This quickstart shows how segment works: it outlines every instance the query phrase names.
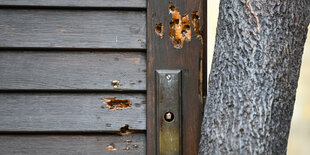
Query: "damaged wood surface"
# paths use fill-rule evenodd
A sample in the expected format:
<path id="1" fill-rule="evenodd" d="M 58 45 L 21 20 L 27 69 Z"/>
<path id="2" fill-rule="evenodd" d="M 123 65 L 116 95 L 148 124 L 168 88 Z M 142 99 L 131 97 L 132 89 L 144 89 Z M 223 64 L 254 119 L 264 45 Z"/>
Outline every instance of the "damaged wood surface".
<path id="1" fill-rule="evenodd" d="M 128 108 L 131 108 L 131 104 L 130 100 L 126 99 L 109 98 L 103 98 L 103 99 L 105 102 L 107 106 L 110 110 L 120 110 Z"/>
<path id="2" fill-rule="evenodd" d="M 206 1 L 202 0 L 185 0 L 160 2 L 153 0 L 149 0 L 147 7 L 147 39 L 148 41 L 147 48 L 148 55 L 147 64 L 147 135 L 148 139 L 147 144 L 147 155 L 154 155 L 158 153 L 156 149 L 156 134 L 154 129 L 156 126 L 155 120 L 156 116 L 156 109 L 155 70 L 160 69 L 178 69 L 182 70 L 182 114 L 183 118 L 182 123 L 182 154 L 186 155 L 193 154 L 198 154 L 200 135 L 200 131 L 202 118 L 204 98 L 206 94 L 207 79 L 206 72 L 207 68 L 206 61 L 207 56 L 206 45 L 206 33 L 203 33 L 206 27 L 206 7 Z M 175 46 L 170 36 L 170 32 L 173 37 L 176 34 L 178 38 L 192 40 L 183 43 L 181 48 L 174 48 L 177 47 L 181 47 L 180 44 Z M 163 24 L 163 38 L 160 37 L 154 30 L 159 22 Z M 196 37 L 198 30 L 202 35 L 203 40 Z M 172 28 L 177 28 L 176 31 L 170 31 L 170 26 Z M 178 43 L 176 39 L 174 43 Z"/>
<path id="3" fill-rule="evenodd" d="M 173 45 L 176 49 L 181 49 L 183 46 L 184 41 L 191 41 L 191 26 L 189 18 L 189 15 L 187 14 L 183 16 L 180 13 L 176 6 L 171 3 L 170 2 L 168 6 L 169 12 L 170 15 L 171 13 L 172 19 L 169 24 L 170 24 L 169 30 L 169 36 L 172 41 Z"/>
<path id="4" fill-rule="evenodd" d="M 65 7 L 101 7 L 130 8 L 145 8 L 146 6 L 146 0 L 125 0 L 127 1 L 121 0 L 1 0 L 0 2 L 0 6 L 41 6 L 46 7 L 44 6 Z"/>
<path id="5" fill-rule="evenodd" d="M 138 49 L 146 49 L 146 30 L 145 11 L 129 11 L 95 10 L 84 10 L 42 9 L 0 9 L 0 48 L 9 47 L 48 48 L 95 48 Z"/>
<path id="6" fill-rule="evenodd" d="M 94 155 L 98 154 L 111 155 L 128 155 L 146 155 L 146 139 L 145 134 L 141 133 L 139 134 L 134 134 L 125 136 L 111 135 L 89 135 L 85 136 L 79 135 L 10 135 L 12 136 L 4 135 L 0 135 L 0 154 L 7 154 L 40 155 L 44 154 L 63 155 L 63 154 L 70 155 L 74 155 L 89 154 Z M 108 149 L 112 147 L 115 149 Z"/>
<path id="7" fill-rule="evenodd" d="M 34 90 L 38 90 L 42 89 L 47 90 L 79 90 L 83 89 L 100 90 L 111 90 L 115 91 L 128 90 L 146 90 L 146 57 L 144 52 L 109 52 L 107 51 L 103 52 L 97 51 L 93 52 L 89 51 L 40 51 L 0 51 L 0 90 L 18 90 L 23 89 Z M 112 82 L 116 80 L 120 82 L 116 88 Z"/>
<path id="8" fill-rule="evenodd" d="M 125 94 L 117 93 L 38 93 L 30 92 L 28 93 L 0 93 L 0 132 L 9 131 L 114 131 L 119 132 L 124 126 L 128 125 L 127 130 L 146 130 L 146 99 L 144 93 L 129 93 Z M 108 108 L 102 100 L 102 98 L 112 98 L 110 97 L 117 98 L 126 99 L 130 101 L 132 105 L 131 108 L 113 111 Z"/>

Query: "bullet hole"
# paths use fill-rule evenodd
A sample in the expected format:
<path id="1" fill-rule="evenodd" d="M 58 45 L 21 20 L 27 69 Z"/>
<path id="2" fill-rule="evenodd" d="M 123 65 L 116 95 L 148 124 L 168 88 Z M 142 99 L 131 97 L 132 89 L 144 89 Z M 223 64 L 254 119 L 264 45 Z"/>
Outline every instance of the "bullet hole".
<path id="1" fill-rule="evenodd" d="M 168 6 L 169 12 L 169 14 L 173 13 L 175 10 L 175 6 L 170 2 Z"/>
<path id="2" fill-rule="evenodd" d="M 118 150 L 112 142 L 111 144 L 107 145 L 106 150 L 108 150 L 113 151 Z"/>
<path id="3" fill-rule="evenodd" d="M 195 33 L 196 31 L 196 36 L 198 39 L 202 39 L 201 33 L 200 32 L 200 28 L 199 26 L 200 22 L 199 24 L 200 18 L 199 13 L 198 11 L 194 11 L 192 14 L 192 19 L 193 29 Z"/>
<path id="4" fill-rule="evenodd" d="M 109 109 L 114 111 L 115 110 L 121 110 L 127 108 L 131 108 L 131 103 L 128 99 L 124 99 L 108 98 L 103 98 L 103 100 L 104 100 L 106 104 Z"/>
<path id="5" fill-rule="evenodd" d="M 119 132 L 116 133 L 119 135 L 123 135 L 121 136 L 125 135 L 128 135 L 134 133 L 134 131 L 129 129 L 129 125 L 127 124 L 123 127 L 121 127 Z"/>
<path id="6" fill-rule="evenodd" d="M 130 149 L 131 148 L 127 146 L 127 148 L 126 146 L 124 150 L 129 151 Z"/>
<path id="7" fill-rule="evenodd" d="M 159 35 L 162 40 L 163 36 L 163 24 L 162 23 L 158 23 L 157 25 L 156 23 L 155 31 L 157 35 Z"/>
<path id="8" fill-rule="evenodd" d="M 170 22 L 169 30 L 170 28 L 169 36 L 172 41 L 173 45 L 176 49 L 181 49 L 183 46 L 184 41 L 190 41 L 191 39 L 191 24 L 189 19 L 189 15 L 181 16 L 181 15 L 177 8 L 171 3 L 169 3 L 168 7 L 169 11 L 169 15 L 170 13 L 172 15 L 172 19 Z"/>
<path id="9" fill-rule="evenodd" d="M 118 80 L 113 80 L 111 83 L 114 88 L 118 88 L 119 86 L 120 81 Z"/>
<path id="10" fill-rule="evenodd" d="M 134 148 L 138 148 L 139 146 L 136 144 L 133 145 Z"/>
<path id="11" fill-rule="evenodd" d="M 127 140 L 125 141 L 126 145 L 128 145 L 132 143 L 132 140 Z"/>

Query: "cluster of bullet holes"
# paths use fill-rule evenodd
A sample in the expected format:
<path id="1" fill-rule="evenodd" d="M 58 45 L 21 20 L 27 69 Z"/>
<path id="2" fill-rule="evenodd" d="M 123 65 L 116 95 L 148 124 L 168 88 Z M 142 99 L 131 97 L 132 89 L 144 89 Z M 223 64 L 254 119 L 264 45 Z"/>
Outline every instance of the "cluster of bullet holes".
<path id="1" fill-rule="evenodd" d="M 181 49 L 182 48 L 185 41 L 187 42 L 191 41 L 191 23 L 192 21 L 193 27 L 193 29 L 196 33 L 196 35 L 198 39 L 202 39 L 200 32 L 199 21 L 200 21 L 199 12 L 197 11 L 193 12 L 191 15 L 192 20 L 190 21 L 189 16 L 188 14 L 182 17 L 179 11 L 176 7 L 176 6 L 171 3 L 168 4 L 169 14 L 173 15 L 172 16 L 172 19 L 169 24 L 169 37 L 172 41 L 173 47 L 177 49 Z M 164 27 L 162 23 L 158 23 L 155 27 L 155 33 L 162 39 L 164 36 Z"/>
<path id="2" fill-rule="evenodd" d="M 137 144 L 133 144 L 132 140 L 125 140 L 124 143 L 125 144 L 125 148 L 123 150 L 129 151 L 130 150 L 139 148 L 139 145 Z M 118 150 L 118 149 L 114 143 L 109 143 L 111 144 L 107 145 L 106 150 L 113 151 Z"/>

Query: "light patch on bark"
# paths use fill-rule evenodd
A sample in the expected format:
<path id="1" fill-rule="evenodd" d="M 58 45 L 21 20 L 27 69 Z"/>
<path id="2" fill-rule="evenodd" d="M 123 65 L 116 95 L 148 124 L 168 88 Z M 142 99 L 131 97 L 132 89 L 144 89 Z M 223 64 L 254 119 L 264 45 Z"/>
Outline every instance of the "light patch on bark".
<path id="1" fill-rule="evenodd" d="M 249 1 L 250 0 L 247 0 L 246 5 L 255 19 L 255 20 L 257 24 L 257 31 L 259 34 L 261 30 L 260 29 L 260 24 L 259 19 L 255 12 L 254 12 L 252 7 Z"/>

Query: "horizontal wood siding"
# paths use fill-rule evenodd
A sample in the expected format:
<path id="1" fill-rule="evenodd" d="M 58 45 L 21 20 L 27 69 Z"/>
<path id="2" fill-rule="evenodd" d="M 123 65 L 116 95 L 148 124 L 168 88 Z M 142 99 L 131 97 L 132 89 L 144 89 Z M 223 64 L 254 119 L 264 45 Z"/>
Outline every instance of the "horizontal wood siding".
<path id="1" fill-rule="evenodd" d="M 146 149 L 146 49 L 146 0 L 11 0 L 0 0 L 0 154 L 15 154 L 32 155 L 51 154 L 60 155 L 64 154 L 73 155 L 96 154 L 119 155 L 125 154 L 134 155 L 146 155 Z M 126 99 L 130 101 L 130 107 L 114 110 L 109 108 L 104 98 Z M 114 87 L 111 81 L 119 81 L 118 87 Z M 130 134 L 120 136 L 120 131 Z"/>
<path id="2" fill-rule="evenodd" d="M 0 51 L 0 90 L 9 90 L 28 89 L 32 90 L 36 89 L 53 90 L 61 89 L 62 90 L 79 90 L 83 89 L 100 90 L 113 90 L 117 91 L 122 90 L 146 90 L 146 62 L 145 53 L 139 52 L 108 52 L 64 51 Z M 120 81 L 118 88 L 114 88 L 111 83 L 114 79 Z"/>
<path id="3" fill-rule="evenodd" d="M 61 135 L 54 136 L 43 135 L 25 136 L 21 135 L 17 136 L 8 136 L 0 135 L 0 153 L 4 155 L 56 155 L 116 155 L 146 155 L 145 138 L 145 134 L 135 134 L 126 136 L 108 135 L 99 135 L 83 136 Z M 118 150 L 107 150 L 112 144 Z"/>
<path id="4" fill-rule="evenodd" d="M 55 6 L 74 7 L 111 7 L 120 8 L 124 7 L 129 8 L 145 8 L 146 6 L 146 0 L 0 0 L 0 5 L 19 6 Z"/>
<path id="5" fill-rule="evenodd" d="M 146 31 L 145 27 L 146 23 L 145 11 L 129 11 L 93 10 L 66 10 L 58 9 L 54 10 L 44 9 L 0 9 L 0 48 L 15 47 L 42 48 L 84 48 L 135 49 L 146 49 Z"/>
<path id="6" fill-rule="evenodd" d="M 129 129 L 140 130 L 146 130 L 146 101 L 144 93 L 131 93 L 127 94 L 113 93 L 0 93 L 0 131 L 118 131 L 127 124 L 129 125 Z M 120 110 L 110 110 L 102 98 L 107 98 L 128 99 L 131 103 L 131 107 Z"/>

